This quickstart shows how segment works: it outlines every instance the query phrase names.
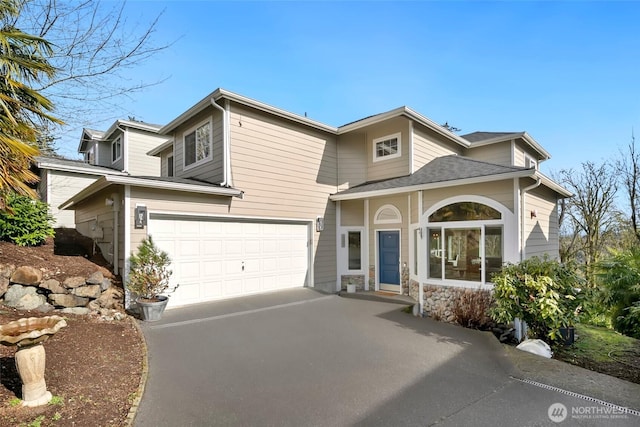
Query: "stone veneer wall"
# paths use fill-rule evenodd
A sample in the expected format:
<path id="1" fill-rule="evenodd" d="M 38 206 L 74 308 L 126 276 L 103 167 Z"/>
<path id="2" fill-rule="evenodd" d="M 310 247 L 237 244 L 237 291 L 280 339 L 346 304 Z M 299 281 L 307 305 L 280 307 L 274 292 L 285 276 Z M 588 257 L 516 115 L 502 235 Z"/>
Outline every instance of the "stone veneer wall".
<path id="1" fill-rule="evenodd" d="M 424 302 L 424 308 L 423 313 L 428 316 L 436 320 L 445 321 L 451 323 L 456 323 L 454 313 L 454 307 L 455 303 L 465 291 L 473 290 L 473 289 L 457 287 L 433 285 L 425 285 L 423 286 Z M 417 301 L 419 300 L 419 283 L 411 279 L 410 286 L 410 291 L 409 295 Z"/>
<path id="2" fill-rule="evenodd" d="M 409 295 L 410 293 L 410 276 L 409 267 L 404 262 L 401 272 L 401 293 L 404 295 Z"/>
<path id="3" fill-rule="evenodd" d="M 365 282 L 365 275 L 341 275 L 341 289 L 346 291 L 347 285 L 351 283 L 356 285 L 356 290 L 360 291 L 364 291 L 365 287 L 364 288 Z"/>
<path id="4" fill-rule="evenodd" d="M 376 270 L 375 265 L 371 265 L 369 268 L 369 291 L 375 291 L 376 275 Z"/>

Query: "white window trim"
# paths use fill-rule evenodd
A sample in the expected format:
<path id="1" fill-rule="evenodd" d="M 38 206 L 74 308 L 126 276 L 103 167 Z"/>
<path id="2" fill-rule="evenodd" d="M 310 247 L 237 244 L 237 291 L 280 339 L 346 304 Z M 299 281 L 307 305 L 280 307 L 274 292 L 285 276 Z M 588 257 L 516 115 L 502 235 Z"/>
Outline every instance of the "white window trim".
<path id="1" fill-rule="evenodd" d="M 519 233 L 517 219 L 514 214 L 504 205 L 497 201 L 484 196 L 474 195 L 460 195 L 444 199 L 433 205 L 422 214 L 420 224 L 424 232 L 431 226 L 436 227 L 440 227 L 446 224 L 446 228 L 457 228 L 474 227 L 480 224 L 484 226 L 492 226 L 501 225 L 503 228 L 503 262 L 509 262 L 514 263 L 519 261 L 515 255 L 520 254 L 517 246 Z M 428 219 L 430 215 L 442 207 L 458 202 L 475 202 L 487 205 L 495 209 L 501 213 L 503 219 L 497 220 L 475 221 L 437 222 L 430 223 Z M 450 279 L 428 278 L 428 266 L 425 265 L 420 271 L 420 281 L 429 284 L 453 286 L 467 288 L 473 288 L 492 289 L 494 285 L 489 282 L 484 283 L 465 281 L 458 281 Z M 423 240 L 424 248 L 426 251 L 426 240 Z"/>
<path id="2" fill-rule="evenodd" d="M 401 133 L 400 132 L 374 139 L 372 147 L 373 154 L 373 162 L 377 162 L 401 157 L 401 145 L 402 147 Z M 377 143 L 388 140 L 396 138 L 397 139 L 398 151 L 394 154 L 378 157 L 377 154 Z"/>
<path id="3" fill-rule="evenodd" d="M 387 204 L 380 207 L 376 212 L 374 216 L 374 224 L 395 224 L 402 223 L 402 215 L 399 209 L 393 205 Z M 391 209 L 396 214 L 396 219 L 380 219 L 378 218 L 381 213 L 387 209 Z"/>
<path id="4" fill-rule="evenodd" d="M 206 163 L 212 161 L 213 157 L 213 128 L 212 121 L 210 118 L 203 121 L 183 132 L 182 137 L 182 145 L 183 171 L 185 171 Z M 190 134 L 194 132 L 199 128 L 205 125 L 205 124 L 209 124 L 210 129 L 209 136 L 209 155 L 201 160 L 197 160 L 193 163 L 189 165 L 186 165 L 185 137 Z M 175 169 L 175 162 L 174 164 L 174 171 Z"/>
<path id="5" fill-rule="evenodd" d="M 123 150 L 122 136 L 119 136 L 111 142 L 111 152 L 112 164 L 118 161 L 122 158 Z M 118 157 L 114 159 L 113 157 L 114 147 L 118 142 L 120 146 L 119 155 Z"/>
<path id="6" fill-rule="evenodd" d="M 348 226 L 346 227 L 340 227 L 339 232 L 339 241 L 338 243 L 340 266 L 339 265 L 340 275 L 351 275 L 364 274 L 366 268 L 365 245 L 365 227 Z M 349 232 L 359 232 L 361 237 L 361 249 L 360 253 L 361 257 L 361 268 L 358 270 L 349 269 L 349 262 L 348 257 L 349 253 L 348 242 L 348 236 Z M 343 247 L 340 240 L 344 239 L 345 246 Z"/>
<path id="7" fill-rule="evenodd" d="M 174 154 L 172 153 L 166 157 L 167 176 L 172 177 L 176 176 L 175 175 L 175 161 Z M 172 164 L 173 170 L 171 175 L 169 175 L 169 161 L 170 157 L 172 160 Z"/>

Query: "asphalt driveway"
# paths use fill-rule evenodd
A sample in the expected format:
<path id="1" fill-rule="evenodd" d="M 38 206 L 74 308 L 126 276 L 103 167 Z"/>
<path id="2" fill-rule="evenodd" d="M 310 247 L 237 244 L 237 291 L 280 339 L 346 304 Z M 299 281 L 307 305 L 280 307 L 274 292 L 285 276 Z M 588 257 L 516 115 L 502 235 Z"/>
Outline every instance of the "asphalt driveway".
<path id="1" fill-rule="evenodd" d="M 567 410 L 567 416 L 561 425 L 637 425 L 637 417 L 612 413 L 596 418 L 584 413 L 602 405 L 516 380 L 510 376 L 511 368 L 504 351 L 490 334 L 414 317 L 402 312 L 399 304 L 342 298 L 305 289 L 294 290 L 167 311 L 162 321 L 142 326 L 148 344 L 150 373 L 136 419 L 135 426 L 203 426 L 226 425 L 255 426 L 320 426 L 379 425 L 383 426 L 470 425 L 556 425 L 547 414 L 551 405 L 561 403 Z M 561 412 L 555 412 L 557 422 Z"/>

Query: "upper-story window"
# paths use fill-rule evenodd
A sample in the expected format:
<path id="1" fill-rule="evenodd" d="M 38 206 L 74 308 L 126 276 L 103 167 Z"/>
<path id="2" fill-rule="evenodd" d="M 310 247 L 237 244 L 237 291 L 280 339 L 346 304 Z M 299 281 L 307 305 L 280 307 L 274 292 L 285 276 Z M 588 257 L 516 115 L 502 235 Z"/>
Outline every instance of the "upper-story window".
<path id="1" fill-rule="evenodd" d="M 96 163 L 95 158 L 95 153 L 93 145 L 91 148 L 84 153 L 84 158 L 86 163 L 93 165 Z"/>
<path id="2" fill-rule="evenodd" d="M 373 162 L 400 157 L 401 153 L 401 136 L 400 132 L 395 134 L 386 136 L 379 138 L 373 140 Z"/>
<path id="3" fill-rule="evenodd" d="M 121 138 L 119 137 L 113 141 L 111 146 L 112 156 L 112 162 L 115 162 L 121 158 L 122 154 L 122 147 Z"/>
<path id="4" fill-rule="evenodd" d="M 173 177 L 174 175 L 174 158 L 173 154 L 167 157 L 167 176 L 169 177 Z"/>
<path id="5" fill-rule="evenodd" d="M 212 148 L 211 121 L 207 121 L 185 132 L 184 137 L 184 163 L 185 169 L 192 167 L 210 160 L 213 152 Z"/>

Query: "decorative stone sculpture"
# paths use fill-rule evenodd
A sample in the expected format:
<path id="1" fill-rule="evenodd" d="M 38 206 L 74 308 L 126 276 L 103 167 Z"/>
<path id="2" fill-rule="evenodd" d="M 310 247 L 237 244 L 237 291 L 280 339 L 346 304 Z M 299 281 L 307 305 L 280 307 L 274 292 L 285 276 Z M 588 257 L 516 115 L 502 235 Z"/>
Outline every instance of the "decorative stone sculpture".
<path id="1" fill-rule="evenodd" d="M 20 319 L 0 326 L 0 344 L 10 346 L 16 345 L 18 349 L 15 356 L 16 366 L 22 382 L 22 405 L 32 407 L 46 404 L 52 399 L 52 394 L 47 390 L 44 377 L 46 358 L 45 351 L 42 343 L 52 336 L 62 328 L 67 326 L 66 321 L 60 316 L 48 316 L 39 318 L 33 317 Z"/>

